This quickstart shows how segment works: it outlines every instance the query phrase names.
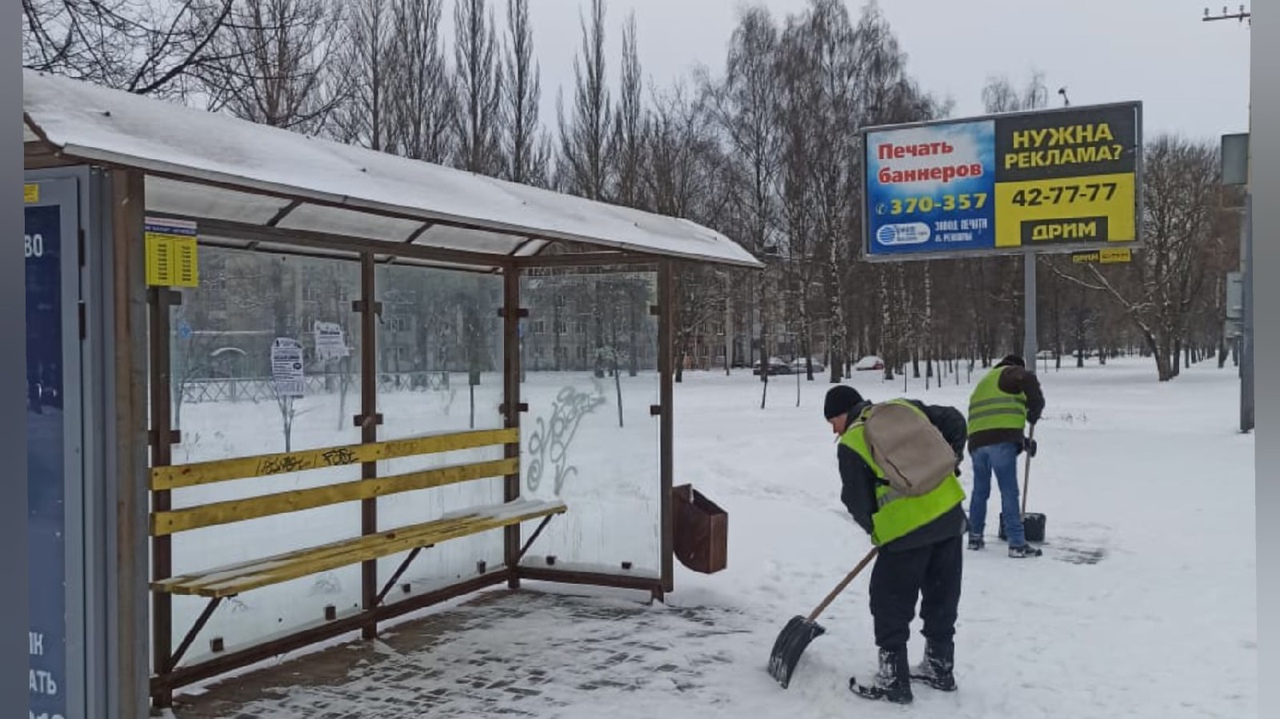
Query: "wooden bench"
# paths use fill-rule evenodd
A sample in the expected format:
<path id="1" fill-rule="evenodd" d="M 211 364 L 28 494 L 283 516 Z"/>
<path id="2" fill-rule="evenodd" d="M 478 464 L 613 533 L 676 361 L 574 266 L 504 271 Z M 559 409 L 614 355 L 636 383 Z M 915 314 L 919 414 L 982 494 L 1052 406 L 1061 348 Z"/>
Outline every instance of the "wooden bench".
<path id="1" fill-rule="evenodd" d="M 150 585 L 156 593 L 207 597 L 210 601 L 168 661 L 168 672 L 174 669 L 223 600 L 251 590 L 408 551 L 407 555 L 376 597 L 375 607 L 381 604 L 394 585 L 421 551 L 443 542 L 541 518 L 542 522 L 520 550 L 517 563 L 553 516 L 568 511 L 564 502 L 523 500 L 453 511 L 433 520 L 197 572 L 155 579 Z M 196 529 L 472 481 L 519 474 L 519 455 L 505 459 L 449 466 L 384 477 L 363 479 L 151 513 L 150 535 L 159 538 Z M 150 487 L 153 492 L 167 492 L 211 483 L 360 464 L 384 460 L 498 445 L 519 445 L 518 428 L 461 432 L 374 443 L 151 468 Z"/>

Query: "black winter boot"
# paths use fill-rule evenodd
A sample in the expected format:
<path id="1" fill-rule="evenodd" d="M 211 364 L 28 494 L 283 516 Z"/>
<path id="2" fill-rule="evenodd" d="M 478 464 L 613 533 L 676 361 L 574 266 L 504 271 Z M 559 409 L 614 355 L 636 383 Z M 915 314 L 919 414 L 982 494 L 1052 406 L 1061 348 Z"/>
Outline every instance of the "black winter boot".
<path id="1" fill-rule="evenodd" d="M 1028 544 L 1024 544 L 1019 546 L 1009 546 L 1007 555 L 1011 558 L 1017 558 L 1038 557 L 1042 556 L 1042 550 Z"/>
<path id="2" fill-rule="evenodd" d="M 860 685 L 855 677 L 851 677 L 849 683 L 851 691 L 863 698 L 873 700 L 881 700 L 899 704 L 910 704 L 913 700 L 910 679 L 910 670 L 906 647 L 894 650 L 879 649 L 879 670 L 870 685 Z"/>
<path id="3" fill-rule="evenodd" d="M 954 644 L 945 645 L 927 641 L 924 659 L 911 672 L 912 679 L 923 683 L 937 690 L 949 692 L 955 691 L 957 687 L 953 676 L 954 658 Z"/>

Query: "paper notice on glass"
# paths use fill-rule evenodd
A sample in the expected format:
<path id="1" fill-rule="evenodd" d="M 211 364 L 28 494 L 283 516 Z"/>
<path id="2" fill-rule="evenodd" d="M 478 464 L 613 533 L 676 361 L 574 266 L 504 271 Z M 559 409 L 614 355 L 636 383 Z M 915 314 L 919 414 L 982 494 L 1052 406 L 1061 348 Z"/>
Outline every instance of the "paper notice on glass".
<path id="1" fill-rule="evenodd" d="M 303 348 L 299 342 L 290 338 L 276 338 L 271 347 L 271 361 L 274 385 L 279 396 L 302 397 L 305 393 L 305 379 L 303 361 Z"/>
<path id="2" fill-rule="evenodd" d="M 313 326 L 316 360 L 325 361 L 347 357 L 350 353 L 345 341 L 345 334 L 341 326 L 336 323 L 315 321 Z"/>

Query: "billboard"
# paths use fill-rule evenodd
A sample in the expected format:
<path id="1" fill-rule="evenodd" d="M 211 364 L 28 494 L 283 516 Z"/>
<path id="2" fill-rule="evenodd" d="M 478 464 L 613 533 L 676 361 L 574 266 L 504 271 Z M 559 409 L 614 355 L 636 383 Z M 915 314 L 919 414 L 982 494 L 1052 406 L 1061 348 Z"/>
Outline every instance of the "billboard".
<path id="1" fill-rule="evenodd" d="M 863 258 L 880 261 L 1035 252 L 1075 252 L 1139 246 L 1142 160 L 1141 103 L 1127 102 L 863 129 Z"/>

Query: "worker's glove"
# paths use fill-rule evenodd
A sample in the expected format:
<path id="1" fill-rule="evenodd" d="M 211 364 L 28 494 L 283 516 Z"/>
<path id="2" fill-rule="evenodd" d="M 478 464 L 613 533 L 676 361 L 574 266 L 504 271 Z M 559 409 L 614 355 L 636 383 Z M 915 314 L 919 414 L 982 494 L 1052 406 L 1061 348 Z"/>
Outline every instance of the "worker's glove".
<path id="1" fill-rule="evenodd" d="M 1023 445 L 1024 449 L 1030 457 L 1035 457 L 1037 452 L 1037 443 L 1035 439 L 1027 437 L 1029 438 L 1024 438 Z"/>

